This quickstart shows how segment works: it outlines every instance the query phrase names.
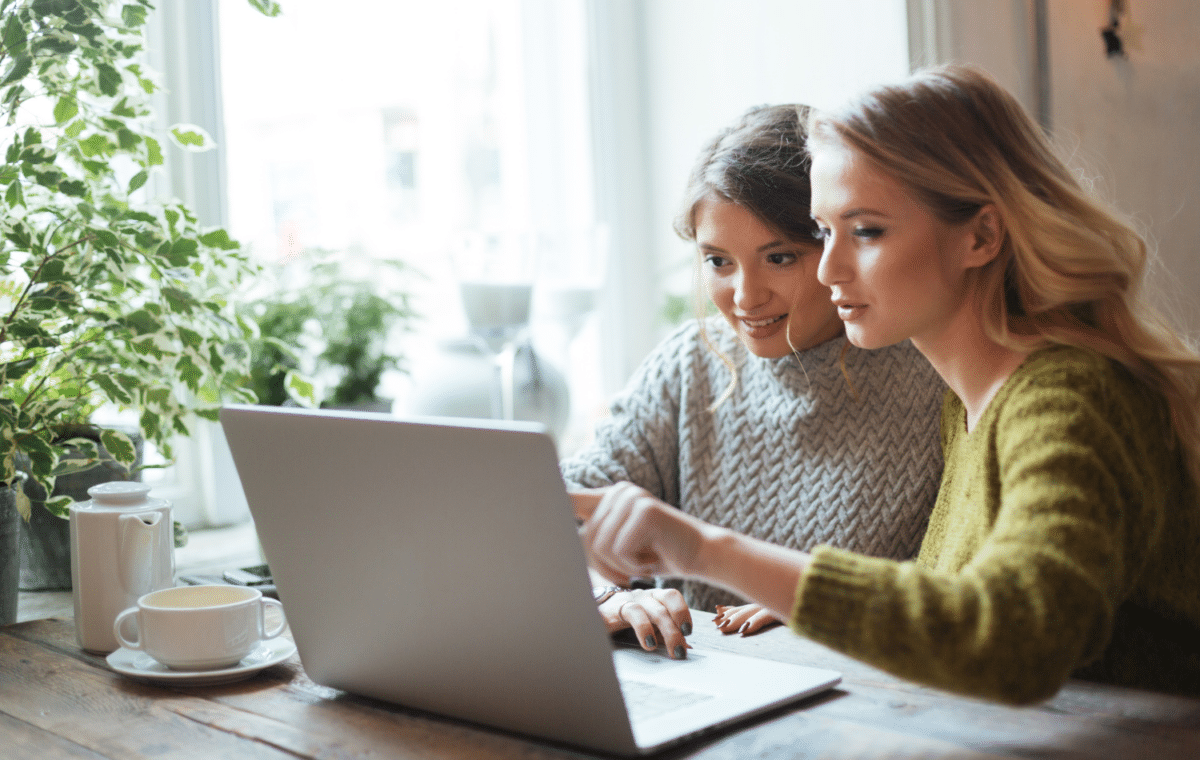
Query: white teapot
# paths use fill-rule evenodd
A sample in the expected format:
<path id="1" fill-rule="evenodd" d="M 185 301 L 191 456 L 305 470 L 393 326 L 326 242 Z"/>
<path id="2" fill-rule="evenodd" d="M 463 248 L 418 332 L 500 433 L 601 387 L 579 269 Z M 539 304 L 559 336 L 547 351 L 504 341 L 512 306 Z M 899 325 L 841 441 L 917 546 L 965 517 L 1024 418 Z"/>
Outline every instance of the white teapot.
<path id="1" fill-rule="evenodd" d="M 90 500 L 73 504 L 70 509 L 71 568 L 77 641 L 80 647 L 89 652 L 106 653 L 116 650 L 119 645 L 113 633 L 113 622 L 119 613 L 137 603 L 138 598 L 147 593 L 174 585 L 174 553 L 173 526 L 169 501 L 147 497 L 151 486 L 142 482 L 111 481 L 88 488 Z"/>

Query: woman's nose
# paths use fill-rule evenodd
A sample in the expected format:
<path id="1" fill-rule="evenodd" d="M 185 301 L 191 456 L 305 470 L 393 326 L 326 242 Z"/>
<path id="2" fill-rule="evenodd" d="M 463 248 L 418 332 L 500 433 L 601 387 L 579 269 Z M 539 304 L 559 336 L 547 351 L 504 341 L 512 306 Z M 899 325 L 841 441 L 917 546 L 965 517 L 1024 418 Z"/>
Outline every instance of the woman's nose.
<path id="1" fill-rule="evenodd" d="M 851 269 L 843 247 L 831 233 L 827 233 L 817 271 L 817 279 L 823 286 L 830 287 L 836 284 L 843 283 L 851 279 Z"/>
<path id="2" fill-rule="evenodd" d="M 738 275 L 734 294 L 735 305 L 741 310 L 748 311 L 763 305 L 770 300 L 770 293 L 760 277 L 751 272 L 743 271 Z"/>

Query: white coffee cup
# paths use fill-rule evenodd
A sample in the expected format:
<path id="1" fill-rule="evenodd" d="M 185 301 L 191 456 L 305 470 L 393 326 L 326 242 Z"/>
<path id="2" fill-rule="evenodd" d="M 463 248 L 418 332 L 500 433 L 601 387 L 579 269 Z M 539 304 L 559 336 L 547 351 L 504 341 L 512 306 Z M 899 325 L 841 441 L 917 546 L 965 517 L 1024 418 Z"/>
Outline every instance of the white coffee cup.
<path id="1" fill-rule="evenodd" d="M 233 667 L 254 649 L 260 641 L 278 636 L 287 627 L 281 605 L 277 600 L 264 597 L 256 588 L 225 585 L 198 585 L 169 588 L 151 592 L 139 598 L 136 606 L 122 611 L 114 620 L 113 631 L 120 645 L 132 650 L 141 650 L 171 669 L 191 671 L 213 670 Z M 267 606 L 278 607 L 280 614 L 279 626 L 267 631 L 263 612 Z M 122 628 L 131 617 L 136 623 L 137 638 L 131 641 L 123 635 Z"/>

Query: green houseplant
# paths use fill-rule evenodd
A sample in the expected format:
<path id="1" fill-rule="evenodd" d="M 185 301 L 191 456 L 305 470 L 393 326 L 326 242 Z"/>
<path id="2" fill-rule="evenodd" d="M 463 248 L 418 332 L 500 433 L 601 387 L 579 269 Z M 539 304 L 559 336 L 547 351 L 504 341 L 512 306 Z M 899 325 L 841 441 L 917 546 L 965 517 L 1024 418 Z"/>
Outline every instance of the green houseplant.
<path id="1" fill-rule="evenodd" d="M 148 0 L 120 4 L 106 0 L 3 0 L 0 4 L 0 102 L 4 159 L 0 174 L 0 482 L 10 486 L 27 476 L 54 515 L 65 515 L 72 498 L 53 495 L 56 478 L 100 463 L 103 449 L 117 462 L 130 468 L 138 457 L 130 435 L 115 429 L 95 429 L 96 436 L 81 437 L 71 434 L 102 404 L 138 410 L 140 434 L 170 458 L 172 436 L 188 434 L 191 415 L 215 420 L 221 402 L 254 400 L 245 386 L 249 360 L 248 330 L 237 318 L 228 295 L 257 268 L 223 229 L 203 229 L 189 209 L 177 201 L 155 202 L 142 194 L 151 171 L 163 163 L 163 146 L 152 125 L 148 98 L 157 85 L 140 64 Z M 180 124 L 171 130 L 174 141 L 196 145 L 204 136 Z M 18 509 L 28 520 L 31 504 L 24 488 L 13 488 Z"/>
<path id="2" fill-rule="evenodd" d="M 277 405 L 287 403 L 377 409 L 389 405 L 376 394 L 384 371 L 403 368 L 403 356 L 389 347 L 389 337 L 394 329 L 407 329 L 415 317 L 407 291 L 386 284 L 414 273 L 405 263 L 388 260 L 373 262 L 370 276 L 357 276 L 329 251 L 311 250 L 292 262 L 266 295 L 247 301 L 241 311 L 244 318 L 255 325 L 257 336 L 252 342 L 252 385 L 259 403 Z M 320 392 L 313 379 L 323 380 L 326 391 Z"/>

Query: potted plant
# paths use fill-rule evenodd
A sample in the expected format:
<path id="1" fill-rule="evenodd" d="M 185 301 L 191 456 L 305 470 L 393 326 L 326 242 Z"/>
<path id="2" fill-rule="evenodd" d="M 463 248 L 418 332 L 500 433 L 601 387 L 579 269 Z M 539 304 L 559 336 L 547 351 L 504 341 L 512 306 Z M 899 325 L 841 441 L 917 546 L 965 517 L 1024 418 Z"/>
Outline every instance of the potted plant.
<path id="1" fill-rule="evenodd" d="M 73 498 L 54 493 L 57 478 L 95 466 L 107 455 L 127 469 L 134 466 L 138 453 L 129 433 L 96 427 L 88 437 L 75 434 L 101 404 L 138 410 L 140 435 L 171 457 L 171 436 L 188 434 L 191 415 L 214 420 L 222 400 L 253 400 L 244 384 L 249 358 L 246 327 L 238 321 L 228 295 L 256 269 L 237 243 L 222 229 L 203 229 L 189 209 L 177 201 L 154 202 L 142 195 L 151 170 L 163 163 L 163 148 L 151 125 L 149 99 L 157 84 L 139 64 L 148 0 L 123 4 L 101 0 L 1 0 L 0 5 L 0 112 L 7 127 L 0 132 L 4 158 L 0 177 L 0 482 L 11 489 L 17 509 L 28 520 L 32 506 L 25 488 L 14 487 L 23 476 L 51 513 L 64 517 Z M 204 141 L 203 133 L 180 124 L 171 130 L 177 142 Z"/>
<path id="2" fill-rule="evenodd" d="M 389 260 L 371 262 L 370 276 L 356 274 L 329 251 L 311 250 L 289 263 L 266 295 L 247 301 L 242 310 L 243 317 L 255 325 L 257 336 L 252 342 L 252 384 L 260 403 L 277 405 L 287 403 L 380 411 L 390 410 L 390 400 L 377 396 L 381 377 L 388 369 L 404 370 L 402 354 L 389 346 L 394 330 L 407 330 L 415 317 L 407 290 L 387 284 L 414 273 L 405 263 Z M 321 393 L 314 381 L 323 381 Z"/>

